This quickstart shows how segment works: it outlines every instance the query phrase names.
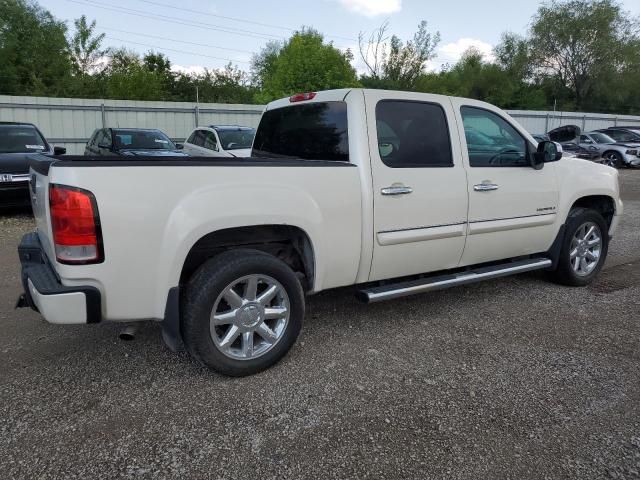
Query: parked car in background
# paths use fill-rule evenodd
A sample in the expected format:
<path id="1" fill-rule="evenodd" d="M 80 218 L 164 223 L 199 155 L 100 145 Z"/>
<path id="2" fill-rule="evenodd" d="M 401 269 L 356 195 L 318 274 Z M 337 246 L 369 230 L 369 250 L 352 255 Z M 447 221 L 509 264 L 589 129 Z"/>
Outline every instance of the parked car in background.
<path id="1" fill-rule="evenodd" d="M 95 131 L 86 145 L 84 155 L 89 156 L 159 156 L 189 156 L 182 149 L 182 145 L 176 145 L 168 136 L 158 129 L 120 128 L 102 128 Z"/>
<path id="2" fill-rule="evenodd" d="M 262 115 L 250 158 L 227 159 L 223 162 L 200 158 L 182 160 L 105 158 L 99 165 L 73 157 L 58 161 L 40 155 L 33 159 L 35 232 L 25 234 L 19 248 L 25 294 L 17 305 L 35 307 L 50 323 L 83 324 L 105 321 L 129 322 L 155 319 L 163 322 L 163 339 L 174 350 L 183 344 L 197 362 L 228 375 L 247 375 L 265 369 L 282 358 L 295 342 L 303 322 L 306 294 L 352 285 L 364 302 L 376 302 L 534 270 L 547 270 L 554 281 L 579 287 L 592 282 L 605 262 L 609 242 L 623 214 L 616 169 L 560 155 L 554 142 L 538 143 L 504 111 L 481 101 L 420 93 L 379 90 L 345 89 L 301 94 L 271 102 Z M 389 308 L 401 316 L 402 302 Z"/>
<path id="3" fill-rule="evenodd" d="M 55 147 L 49 144 L 35 125 L 28 123 L 0 122 L 0 207 L 25 206 L 30 205 L 28 156 L 34 153 L 42 153 L 60 155 L 66 153 L 66 149 L 62 147 Z"/>
<path id="4" fill-rule="evenodd" d="M 629 142 L 634 143 L 640 143 L 640 127 L 608 127 L 610 128 L 595 130 L 598 132 L 604 133 L 611 137 L 617 142 L 621 142 L 625 143 Z"/>
<path id="5" fill-rule="evenodd" d="M 623 166 L 636 167 L 640 166 L 640 142 L 618 142 L 607 134 L 600 131 L 586 132 L 580 136 L 579 145 L 584 148 L 602 157 L 602 163 L 615 168 L 618 168 Z"/>
<path id="6" fill-rule="evenodd" d="M 251 154 L 251 148 L 255 134 L 255 129 L 250 127 L 227 125 L 213 125 L 205 127 L 199 127 L 191 132 L 184 144 L 185 152 L 193 156 L 236 157 L 249 157 Z"/>
<path id="7" fill-rule="evenodd" d="M 557 144 L 565 157 L 576 157 L 586 159 L 593 159 L 594 157 L 589 151 L 582 148 L 578 145 L 577 140 L 580 133 L 580 127 L 573 125 L 566 125 L 551 130 L 545 134 L 531 134 L 538 142 L 547 141 L 552 141 Z"/>

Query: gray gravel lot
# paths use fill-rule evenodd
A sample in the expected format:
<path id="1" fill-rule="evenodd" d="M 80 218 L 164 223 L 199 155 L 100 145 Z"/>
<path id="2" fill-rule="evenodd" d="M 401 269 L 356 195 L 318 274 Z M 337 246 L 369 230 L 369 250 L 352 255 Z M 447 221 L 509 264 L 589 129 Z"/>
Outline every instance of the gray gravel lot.
<path id="1" fill-rule="evenodd" d="M 1 478 L 332 478 L 628 478 L 640 478 L 640 171 L 620 171 L 626 214 L 611 249 L 606 269 L 592 287 L 575 289 L 549 284 L 537 273 L 369 306 L 357 303 L 348 289 L 312 297 L 303 333 L 290 354 L 276 368 L 243 380 L 225 378 L 196 367 L 185 354 L 173 355 L 162 345 L 157 324 L 143 324 L 134 342 L 119 341 L 117 325 L 50 326 L 31 310 L 12 310 L 20 289 L 16 247 L 23 232 L 33 228 L 29 215 L 17 213 L 0 216 L 0 462 Z"/>

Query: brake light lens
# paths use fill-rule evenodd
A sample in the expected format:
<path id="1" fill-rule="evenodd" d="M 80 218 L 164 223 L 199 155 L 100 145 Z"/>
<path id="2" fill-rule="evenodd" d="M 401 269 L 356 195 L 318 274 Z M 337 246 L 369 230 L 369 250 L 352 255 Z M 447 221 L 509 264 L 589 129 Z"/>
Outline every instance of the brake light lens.
<path id="1" fill-rule="evenodd" d="M 56 257 L 60 263 L 69 264 L 80 264 L 101 263 L 104 258 L 98 210 L 94 195 L 86 190 L 62 185 L 50 184 L 49 189 L 49 199 L 52 228 Z"/>
<path id="2" fill-rule="evenodd" d="M 290 103 L 293 103 L 303 101 L 311 100 L 316 96 L 316 92 L 308 92 L 304 93 L 299 93 L 294 95 L 289 98 Z"/>

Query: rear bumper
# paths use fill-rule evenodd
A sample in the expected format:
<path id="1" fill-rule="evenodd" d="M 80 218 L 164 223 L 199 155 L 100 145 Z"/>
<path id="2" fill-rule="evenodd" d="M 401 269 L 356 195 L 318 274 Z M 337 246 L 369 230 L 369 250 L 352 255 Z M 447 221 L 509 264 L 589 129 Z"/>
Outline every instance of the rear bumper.
<path id="1" fill-rule="evenodd" d="M 49 322 L 55 324 L 75 324 L 96 323 L 101 321 L 101 294 L 95 287 L 87 286 L 80 286 L 68 287 L 63 285 L 48 261 L 42 250 L 37 234 L 33 232 L 24 235 L 18 248 L 22 271 L 22 282 L 24 290 L 24 303 L 40 313 Z"/>

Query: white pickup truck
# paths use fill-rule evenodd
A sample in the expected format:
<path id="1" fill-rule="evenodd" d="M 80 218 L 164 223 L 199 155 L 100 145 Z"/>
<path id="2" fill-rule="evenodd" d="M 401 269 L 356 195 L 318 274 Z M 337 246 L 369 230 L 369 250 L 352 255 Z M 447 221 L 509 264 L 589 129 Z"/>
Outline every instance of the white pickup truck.
<path id="1" fill-rule="evenodd" d="M 18 304 L 35 308 L 51 323 L 68 324 L 161 320 L 164 340 L 173 350 L 184 346 L 197 361 L 222 373 L 237 376 L 251 374 L 271 366 L 285 355 L 299 335 L 305 312 L 305 295 L 352 284 L 361 300 L 375 302 L 533 270 L 545 270 L 559 283 L 578 286 L 590 283 L 604 264 L 609 242 L 622 213 L 616 169 L 581 160 L 561 157 L 554 142 L 539 143 L 501 109 L 479 101 L 426 94 L 356 89 L 347 89 L 297 95 L 268 104 L 257 131 L 250 159 L 178 158 L 104 158 L 35 156 L 31 161 L 32 204 L 38 231 L 25 235 L 19 248 L 25 293 Z"/>

